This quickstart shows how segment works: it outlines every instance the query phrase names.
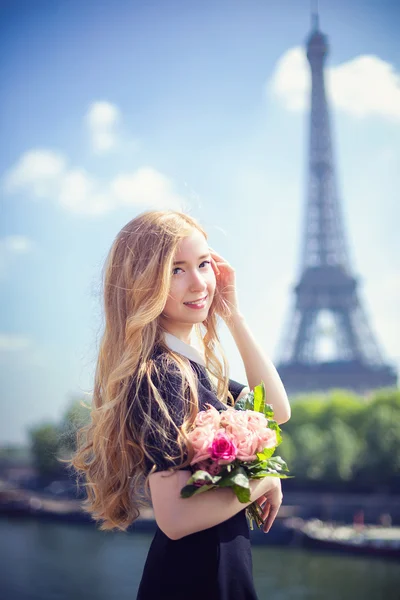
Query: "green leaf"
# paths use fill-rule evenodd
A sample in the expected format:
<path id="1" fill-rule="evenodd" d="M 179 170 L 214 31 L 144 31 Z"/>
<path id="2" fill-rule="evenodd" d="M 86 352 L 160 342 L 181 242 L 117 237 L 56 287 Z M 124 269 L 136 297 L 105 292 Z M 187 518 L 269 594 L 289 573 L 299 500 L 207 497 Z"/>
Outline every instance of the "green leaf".
<path id="1" fill-rule="evenodd" d="M 265 387 L 263 382 L 260 383 L 262 384 L 255 386 L 254 391 L 254 411 L 259 412 L 263 413 L 264 411 L 265 397 Z"/>
<path id="2" fill-rule="evenodd" d="M 256 472 L 266 467 L 267 461 L 263 459 L 258 459 L 254 462 L 246 465 L 246 470 L 250 472 Z"/>
<path id="3" fill-rule="evenodd" d="M 254 406 L 254 391 L 253 393 L 252 391 L 245 395 L 235 402 L 234 408 L 237 410 L 253 410 Z"/>
<path id="4" fill-rule="evenodd" d="M 253 474 L 252 473 L 251 479 L 260 479 L 270 474 L 270 472 L 269 470 L 264 468 L 264 469 L 261 470 Z"/>
<path id="5" fill-rule="evenodd" d="M 220 482 L 219 485 L 223 487 L 228 486 L 232 483 L 239 485 L 243 487 L 249 488 L 249 482 L 248 477 L 244 468 L 240 466 L 237 467 L 228 474 L 223 477 Z"/>
<path id="6" fill-rule="evenodd" d="M 221 475 L 216 475 L 214 476 L 204 470 L 197 470 L 189 479 L 187 482 L 187 486 L 188 485 L 195 483 L 199 481 L 205 481 L 207 485 L 208 484 L 214 484 L 218 483 L 221 479 Z"/>
<path id="7" fill-rule="evenodd" d="M 242 487 L 238 485 L 232 485 L 232 488 L 238 499 L 241 503 L 245 503 L 250 502 L 251 499 L 250 494 L 250 487 L 249 489 Z"/>
<path id="8" fill-rule="evenodd" d="M 237 467 L 227 475 L 221 479 L 219 483 L 219 487 L 232 487 L 232 488 L 240 502 L 250 502 L 250 487 L 249 478 L 246 471 L 243 467 Z"/>
<path id="9" fill-rule="evenodd" d="M 274 454 L 276 447 L 272 448 L 265 448 L 261 453 L 257 453 L 257 456 L 259 460 L 263 461 L 268 459 Z"/>
<path id="10" fill-rule="evenodd" d="M 269 420 L 268 423 L 268 427 L 276 432 L 277 442 L 277 446 L 281 444 L 282 442 L 281 430 L 279 426 L 276 421 L 272 420 Z"/>
<path id="11" fill-rule="evenodd" d="M 264 404 L 264 415 L 269 419 L 273 419 L 274 413 L 272 405 L 268 404 Z"/>
<path id="12" fill-rule="evenodd" d="M 202 493 L 209 490 L 218 487 L 215 485 L 206 485 L 200 486 L 190 485 L 186 485 L 181 489 L 181 493 L 180 494 L 182 498 L 188 498 L 200 493 Z"/>
<path id="13" fill-rule="evenodd" d="M 274 470 L 279 471 L 284 471 L 288 472 L 289 470 L 285 461 L 279 456 L 277 456 L 270 458 L 267 462 L 267 467 Z"/>

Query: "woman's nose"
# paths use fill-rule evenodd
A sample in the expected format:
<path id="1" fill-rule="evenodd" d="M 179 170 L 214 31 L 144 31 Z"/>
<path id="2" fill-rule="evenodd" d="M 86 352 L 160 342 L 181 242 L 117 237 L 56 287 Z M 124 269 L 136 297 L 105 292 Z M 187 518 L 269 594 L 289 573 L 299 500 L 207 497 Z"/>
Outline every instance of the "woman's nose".
<path id="1" fill-rule="evenodd" d="M 206 283 L 202 274 L 196 271 L 192 274 L 192 275 L 190 286 L 193 290 L 197 291 L 198 290 L 202 291 L 206 289 L 207 288 Z"/>

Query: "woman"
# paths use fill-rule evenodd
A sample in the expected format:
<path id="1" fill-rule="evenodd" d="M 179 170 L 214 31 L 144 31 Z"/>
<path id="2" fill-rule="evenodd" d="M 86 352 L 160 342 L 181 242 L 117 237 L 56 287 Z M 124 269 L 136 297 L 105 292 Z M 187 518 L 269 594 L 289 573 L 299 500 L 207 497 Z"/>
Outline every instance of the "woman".
<path id="1" fill-rule="evenodd" d="M 198 412 L 210 404 L 222 411 L 250 389 L 229 379 L 227 362 L 218 339 L 217 318 L 222 317 L 232 334 L 244 363 L 249 386 L 253 388 L 263 380 L 278 424 L 290 419 L 290 406 L 282 383 L 274 367 L 256 343 L 239 309 L 236 293 L 234 268 L 208 246 L 206 233 L 194 218 L 176 211 L 147 211 L 129 222 L 116 237 L 106 262 L 104 284 L 105 329 L 98 355 L 90 425 L 78 433 L 78 450 L 70 463 L 86 478 L 87 494 L 85 509 L 101 524 L 100 529 L 126 529 L 139 515 L 139 510 L 151 501 L 157 526 L 144 568 L 137 600 L 175 599 L 248 600 L 257 598 L 253 582 L 251 548 L 245 510 L 248 505 L 239 502 L 231 489 L 216 489 L 185 499 L 179 496 L 190 475 L 190 463 L 194 453 L 186 436 Z M 264 532 L 269 531 L 282 501 L 281 483 L 277 477 L 251 481 L 251 502 L 257 500 L 264 509 Z"/>

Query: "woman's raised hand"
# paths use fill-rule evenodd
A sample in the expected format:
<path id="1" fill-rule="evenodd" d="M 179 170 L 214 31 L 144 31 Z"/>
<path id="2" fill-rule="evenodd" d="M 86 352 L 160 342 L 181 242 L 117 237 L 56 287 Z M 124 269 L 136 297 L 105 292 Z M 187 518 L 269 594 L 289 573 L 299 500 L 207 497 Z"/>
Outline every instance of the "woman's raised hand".
<path id="1" fill-rule="evenodd" d="M 235 270 L 225 259 L 211 248 L 209 247 L 211 258 L 211 263 L 216 276 L 217 295 L 216 302 L 216 309 L 218 313 L 224 320 L 228 320 L 235 314 L 240 312 L 239 310 L 236 286 Z"/>

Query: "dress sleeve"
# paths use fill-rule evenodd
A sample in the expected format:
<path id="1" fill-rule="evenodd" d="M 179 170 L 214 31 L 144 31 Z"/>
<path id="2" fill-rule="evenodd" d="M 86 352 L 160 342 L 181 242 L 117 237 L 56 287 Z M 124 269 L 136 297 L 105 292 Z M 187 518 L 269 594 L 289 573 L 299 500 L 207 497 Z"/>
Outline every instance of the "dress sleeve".
<path id="1" fill-rule="evenodd" d="M 145 462 L 146 474 L 151 471 L 154 464 L 156 465 L 155 472 L 166 470 L 170 467 L 180 465 L 182 461 L 178 443 L 178 433 L 173 426 L 167 422 L 156 400 L 152 395 L 146 380 L 143 380 L 138 398 L 141 405 L 147 414 L 151 414 L 151 421 L 153 425 L 147 430 L 144 442 L 147 452 L 151 454 L 151 459 L 145 455 Z M 168 413 L 177 427 L 181 426 L 185 417 L 185 400 L 182 390 L 182 380 L 178 368 L 157 360 L 158 376 L 153 375 L 152 380 L 162 397 L 166 405 Z M 131 410 L 132 418 L 137 433 L 143 426 L 142 410 L 137 410 L 134 402 Z M 167 436 L 162 437 L 157 429 L 160 425 Z M 188 454 L 184 453 L 184 460 Z"/>
<path id="2" fill-rule="evenodd" d="M 246 384 L 242 384 L 234 380 L 230 379 L 229 380 L 229 390 L 233 397 L 235 402 L 236 402 L 237 399 L 242 390 L 247 386 Z"/>

